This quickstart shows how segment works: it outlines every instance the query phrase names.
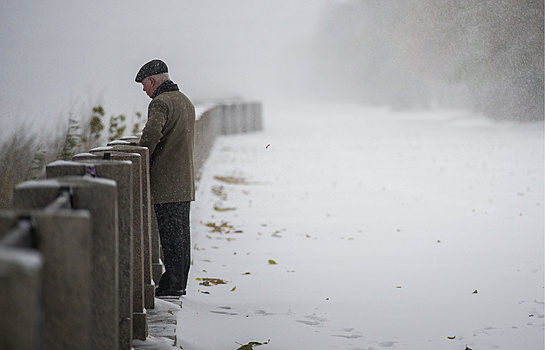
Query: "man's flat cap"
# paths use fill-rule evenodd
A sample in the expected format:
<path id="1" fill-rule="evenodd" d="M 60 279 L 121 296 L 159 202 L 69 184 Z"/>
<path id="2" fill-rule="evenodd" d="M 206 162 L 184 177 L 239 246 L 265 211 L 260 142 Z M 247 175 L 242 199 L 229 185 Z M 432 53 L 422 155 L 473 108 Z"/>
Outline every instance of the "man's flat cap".
<path id="1" fill-rule="evenodd" d="M 152 60 L 141 67 L 136 76 L 135 81 L 140 84 L 145 78 L 158 74 L 164 73 L 168 73 L 168 67 L 163 61 L 159 60 Z"/>

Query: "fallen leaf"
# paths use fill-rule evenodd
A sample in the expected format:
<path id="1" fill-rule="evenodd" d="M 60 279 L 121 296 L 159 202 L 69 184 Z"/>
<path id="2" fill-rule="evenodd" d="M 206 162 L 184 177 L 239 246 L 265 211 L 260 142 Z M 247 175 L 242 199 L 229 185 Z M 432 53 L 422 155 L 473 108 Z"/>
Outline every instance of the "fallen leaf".
<path id="1" fill-rule="evenodd" d="M 174 315 L 174 314 L 171 310 L 167 310 L 168 313 L 172 315 Z"/>
<path id="2" fill-rule="evenodd" d="M 475 290 L 471 293 L 474 294 L 478 294 L 478 292 L 479 291 Z"/>
<path id="3" fill-rule="evenodd" d="M 227 176 L 214 176 L 214 179 L 230 184 L 248 184 L 248 183 L 245 179 L 241 177 Z"/>
<path id="4" fill-rule="evenodd" d="M 226 233 L 226 234 L 231 232 L 234 229 L 232 225 L 230 225 L 226 222 L 222 222 L 219 224 L 212 222 L 208 222 L 204 224 L 206 226 L 212 228 L 212 232 Z M 238 230 L 234 232 L 238 233 Z"/>
<path id="5" fill-rule="evenodd" d="M 236 208 L 232 207 L 228 207 L 224 208 L 217 205 L 214 205 L 214 210 L 219 212 L 232 211 L 236 210 Z"/>
<path id="6" fill-rule="evenodd" d="M 268 263 L 272 265 L 276 265 L 277 263 L 275 260 L 269 259 Z"/>
<path id="7" fill-rule="evenodd" d="M 251 273 L 250 272 L 247 272 L 243 273 L 243 275 L 251 275 Z"/>
<path id="8" fill-rule="evenodd" d="M 236 290 L 236 286 L 234 286 L 231 290 L 231 292 L 235 291 Z"/>
<path id="9" fill-rule="evenodd" d="M 223 200 L 226 200 L 227 198 L 227 194 L 225 191 L 223 186 L 219 185 L 215 185 L 211 188 L 213 194 L 219 197 Z"/>
<path id="10" fill-rule="evenodd" d="M 239 343 L 236 344 L 242 345 L 236 350 L 253 350 L 253 347 L 256 346 L 264 345 L 269 344 L 270 340 L 270 339 L 266 342 L 261 343 L 259 342 L 255 342 L 253 341 L 243 345 Z"/>
<path id="11" fill-rule="evenodd" d="M 202 281 L 199 285 L 210 286 L 222 284 L 226 284 L 227 282 L 221 279 L 217 278 L 197 278 L 197 280 Z"/>
<path id="12" fill-rule="evenodd" d="M 455 336 L 447 336 L 448 339 L 453 340 L 457 337 Z"/>

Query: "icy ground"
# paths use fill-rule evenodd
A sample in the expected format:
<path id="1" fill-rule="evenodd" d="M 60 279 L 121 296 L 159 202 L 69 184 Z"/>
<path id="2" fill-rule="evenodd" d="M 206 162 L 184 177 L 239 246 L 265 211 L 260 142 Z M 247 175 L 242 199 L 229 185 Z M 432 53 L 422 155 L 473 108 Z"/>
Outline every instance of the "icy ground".
<path id="1" fill-rule="evenodd" d="M 192 209 L 193 260 L 188 295 L 183 298 L 183 308 L 178 314 L 177 342 L 186 350 L 234 349 L 253 341 L 270 343 L 255 348 L 262 350 L 313 349 L 472 349 L 509 349 L 540 350 L 544 348 L 544 187 L 543 124 L 500 123 L 456 111 L 405 113 L 354 106 L 278 106 L 265 104 L 265 131 L 258 133 L 219 137 L 205 168 Z M 226 284 L 207 283 L 206 278 L 222 279 Z"/>

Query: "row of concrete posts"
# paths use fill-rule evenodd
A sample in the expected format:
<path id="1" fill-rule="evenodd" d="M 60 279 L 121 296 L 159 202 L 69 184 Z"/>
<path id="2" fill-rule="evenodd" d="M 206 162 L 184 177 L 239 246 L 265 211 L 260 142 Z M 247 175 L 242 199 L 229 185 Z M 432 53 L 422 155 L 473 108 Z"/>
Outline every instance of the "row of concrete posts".
<path id="1" fill-rule="evenodd" d="M 131 349 L 133 339 L 147 340 L 148 332 L 146 310 L 155 307 L 154 287 L 163 272 L 159 234 L 150 198 L 149 153 L 147 148 L 138 146 L 138 137 L 130 136 L 74 156 L 72 161 L 57 161 L 46 165 L 46 179 L 23 182 L 14 188 L 13 210 L 0 211 L 0 349 Z M 195 164 L 197 179 L 217 135 L 262 130 L 261 104 L 257 103 L 231 102 L 199 107 L 196 127 Z"/>

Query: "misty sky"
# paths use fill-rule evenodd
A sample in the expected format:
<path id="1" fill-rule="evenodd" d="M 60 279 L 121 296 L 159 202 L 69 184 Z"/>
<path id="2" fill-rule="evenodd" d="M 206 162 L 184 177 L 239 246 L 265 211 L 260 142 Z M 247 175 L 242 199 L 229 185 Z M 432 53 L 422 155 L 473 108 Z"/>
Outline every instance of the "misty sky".
<path id="1" fill-rule="evenodd" d="M 161 58 L 167 62 L 173 80 L 193 99 L 242 97 L 250 99 L 271 97 L 283 93 L 294 93 L 299 82 L 310 73 L 308 51 L 326 0 L 306 1 L 280 0 L 203 0 L 196 1 L 180 0 L 152 2 L 139 0 L 79 2 L 64 0 L 42 1 L 16 1 L 0 0 L 0 81 L 2 93 L 0 97 L 0 116 L 4 129 L 23 121 L 50 120 L 56 123 L 62 119 L 67 120 L 69 112 L 80 115 L 98 103 L 104 105 L 107 115 L 123 113 L 129 115 L 137 111 L 145 112 L 149 100 L 134 81 L 134 76 L 142 64 L 154 58 Z"/>

